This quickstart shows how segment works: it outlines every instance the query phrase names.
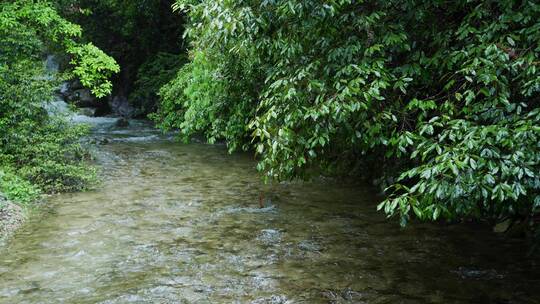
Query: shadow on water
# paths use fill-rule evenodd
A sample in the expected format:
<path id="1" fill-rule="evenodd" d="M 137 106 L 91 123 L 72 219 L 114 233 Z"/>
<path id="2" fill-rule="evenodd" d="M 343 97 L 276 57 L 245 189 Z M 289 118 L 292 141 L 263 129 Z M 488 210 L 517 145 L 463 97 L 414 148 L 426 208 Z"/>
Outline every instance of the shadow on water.
<path id="1" fill-rule="evenodd" d="M 95 128 L 95 137 L 106 138 L 107 144 L 99 147 L 96 159 L 103 167 L 103 184 L 93 191 L 53 196 L 44 214 L 31 220 L 1 252 L 0 271 L 0 303 L 360 303 L 538 303 L 540 276 L 539 268 L 535 261 L 526 257 L 524 244 L 493 235 L 487 231 L 458 225 L 443 227 L 425 224 L 415 224 L 403 230 L 376 211 L 376 198 L 370 188 L 323 181 L 308 183 L 286 183 L 271 187 L 262 185 L 249 155 L 243 154 L 228 155 L 224 147 L 200 144 L 184 145 L 167 141 L 141 123 L 133 125 L 144 130 L 146 138 L 138 140 L 133 132 L 114 129 L 110 120 L 107 128 Z M 258 199 L 260 191 L 266 194 L 265 206 L 261 210 Z"/>

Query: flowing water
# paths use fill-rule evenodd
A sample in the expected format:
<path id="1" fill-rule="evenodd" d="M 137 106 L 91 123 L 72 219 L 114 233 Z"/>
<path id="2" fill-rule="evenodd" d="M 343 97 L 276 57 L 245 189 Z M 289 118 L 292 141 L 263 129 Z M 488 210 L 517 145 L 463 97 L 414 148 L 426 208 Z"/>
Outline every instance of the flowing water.
<path id="1" fill-rule="evenodd" d="M 270 186 L 262 185 L 255 169 L 255 162 L 249 154 L 228 154 L 225 147 L 217 145 L 175 143 L 160 135 L 143 122 L 132 121 L 128 129 L 114 128 L 115 118 L 79 119 L 95 123 L 93 138 L 102 143 L 96 150 L 96 161 L 103 169 L 103 183 L 93 191 L 52 196 L 40 214 L 34 217 L 0 252 L 0 303 L 537 303 L 540 298 L 540 268 L 534 259 L 526 257 L 526 247 L 521 241 L 510 240 L 481 229 L 459 225 L 441 226 L 416 223 L 403 230 L 376 211 L 377 198 L 369 187 L 323 180 L 310 183 L 288 183 Z M 259 193 L 264 193 L 263 208 L 259 207 Z"/>

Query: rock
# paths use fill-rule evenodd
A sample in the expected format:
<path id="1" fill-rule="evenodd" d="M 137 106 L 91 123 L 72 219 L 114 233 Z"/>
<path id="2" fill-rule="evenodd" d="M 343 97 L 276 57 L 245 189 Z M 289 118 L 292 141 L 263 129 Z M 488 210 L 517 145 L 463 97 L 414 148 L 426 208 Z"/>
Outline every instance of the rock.
<path id="1" fill-rule="evenodd" d="M 79 107 L 98 107 L 100 103 L 92 94 L 89 89 L 79 89 L 73 90 L 71 87 L 66 93 L 65 98 L 67 101 L 78 106 Z"/>
<path id="2" fill-rule="evenodd" d="M 69 92 L 70 88 L 70 83 L 68 82 L 63 82 L 60 86 L 58 90 L 58 93 L 64 97 L 66 97 Z"/>
<path id="3" fill-rule="evenodd" d="M 350 288 L 346 288 L 342 290 L 326 290 L 322 292 L 322 296 L 329 300 L 330 303 L 367 303 L 361 300 L 365 297 L 359 292 L 355 291 Z"/>
<path id="4" fill-rule="evenodd" d="M 463 279 L 486 280 L 503 279 L 505 276 L 499 273 L 494 269 L 486 269 L 488 270 L 470 268 L 464 267 L 460 267 L 455 271 L 451 271 L 457 274 Z"/>
<path id="5" fill-rule="evenodd" d="M 253 301 L 249 302 L 252 304 L 284 304 L 293 303 L 293 302 L 288 300 L 286 296 L 280 295 L 271 295 L 273 296 L 262 298 L 258 298 Z"/>
<path id="6" fill-rule="evenodd" d="M 116 121 L 115 126 L 118 127 L 128 127 L 129 125 L 129 121 L 125 118 L 121 117 L 123 118 L 120 118 Z"/>
<path id="7" fill-rule="evenodd" d="M 496 233 L 503 233 L 507 231 L 511 225 L 512 224 L 512 220 L 510 219 L 506 219 L 506 220 L 497 224 L 493 227 L 493 231 Z"/>
<path id="8" fill-rule="evenodd" d="M 12 203 L 6 199 L 2 193 L 0 193 L 0 239 L 4 239 L 11 235 L 15 230 L 21 226 L 24 221 L 24 215 L 23 211 L 21 207 Z"/>
<path id="9" fill-rule="evenodd" d="M 95 108 L 102 107 L 103 103 L 94 96 L 89 89 L 83 87 L 81 83 L 77 80 L 73 81 L 63 82 L 57 90 L 57 94 L 60 96 L 66 101 L 79 107 L 88 107 Z"/>
<path id="10" fill-rule="evenodd" d="M 97 109 L 92 107 L 83 107 L 78 109 L 78 113 L 85 116 L 94 117 Z"/>
<path id="11" fill-rule="evenodd" d="M 273 229 L 263 229 L 256 239 L 266 245 L 278 245 L 281 240 L 282 236 L 280 231 Z"/>
<path id="12" fill-rule="evenodd" d="M 57 90 L 57 93 L 61 94 L 64 98 L 74 98 L 74 94 L 73 96 L 74 91 L 78 90 L 85 89 L 82 85 L 79 80 L 74 80 L 72 81 L 67 81 L 63 82 Z"/>
<path id="13" fill-rule="evenodd" d="M 80 81 L 78 80 L 74 80 L 70 82 L 69 81 L 69 86 L 68 84 L 69 90 L 73 90 L 84 89 L 84 87 Z"/>
<path id="14" fill-rule="evenodd" d="M 97 100 L 90 91 L 91 90 L 85 89 L 79 89 L 73 91 L 73 95 L 75 96 L 74 103 L 79 107 L 96 107 L 100 104 Z"/>
<path id="15" fill-rule="evenodd" d="M 110 107 L 113 114 L 125 117 L 132 117 L 136 114 L 136 109 L 132 106 L 129 103 L 126 97 L 122 96 L 115 96 L 110 103 Z"/>
<path id="16" fill-rule="evenodd" d="M 322 248 L 321 247 L 320 245 L 315 242 L 311 240 L 304 240 L 300 242 L 299 241 L 298 248 L 301 249 L 302 251 L 311 252 L 320 252 Z"/>
<path id="17" fill-rule="evenodd" d="M 101 137 L 95 136 L 97 137 L 90 137 L 83 140 L 84 145 L 85 144 L 98 145 L 104 145 L 109 143 L 111 141 L 107 138 L 105 137 Z"/>

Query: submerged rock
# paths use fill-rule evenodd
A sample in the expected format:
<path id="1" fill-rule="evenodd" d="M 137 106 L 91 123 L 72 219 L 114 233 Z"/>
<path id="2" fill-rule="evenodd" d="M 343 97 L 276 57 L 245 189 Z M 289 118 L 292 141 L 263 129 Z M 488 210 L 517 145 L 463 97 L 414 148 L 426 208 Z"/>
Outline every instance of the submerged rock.
<path id="1" fill-rule="evenodd" d="M 97 109 L 92 107 L 83 107 L 78 109 L 78 113 L 81 115 L 92 117 L 94 117 L 96 113 Z"/>
<path id="2" fill-rule="evenodd" d="M 328 299 L 330 303 L 367 303 L 362 300 L 364 297 L 362 293 L 355 291 L 350 288 L 346 288 L 342 290 L 326 290 L 322 292 L 322 296 L 327 299 Z M 361 302 L 356 302 L 360 300 Z"/>
<path id="3" fill-rule="evenodd" d="M 280 231 L 273 229 L 263 229 L 257 237 L 257 239 L 261 242 L 266 245 L 275 245 L 279 243 L 281 241 L 282 235 Z"/>
<path id="4" fill-rule="evenodd" d="M 125 118 L 120 118 L 116 121 L 115 126 L 118 127 L 128 127 L 129 125 L 129 121 Z"/>
<path id="5" fill-rule="evenodd" d="M 227 208 L 222 212 L 227 214 L 236 213 L 276 213 L 278 209 L 274 206 L 270 206 L 262 208 L 258 207 L 231 207 Z"/>
<path id="6" fill-rule="evenodd" d="M 463 267 L 459 267 L 457 271 L 452 271 L 457 274 L 463 279 L 487 280 L 499 279 L 503 279 L 505 276 L 499 273 L 494 269 L 486 269 L 488 270 L 480 269 L 469 268 Z"/>
<path id="7" fill-rule="evenodd" d="M 293 302 L 286 298 L 288 297 L 281 295 L 272 295 L 272 296 L 264 298 L 259 298 L 251 302 L 251 304 L 284 304 L 293 303 Z"/>
<path id="8" fill-rule="evenodd" d="M 320 252 L 322 248 L 321 247 L 320 245 L 315 242 L 311 240 L 304 240 L 300 242 L 299 241 L 298 248 L 301 249 L 302 251 L 311 252 Z"/>
<path id="9" fill-rule="evenodd" d="M 496 233 L 503 233 L 507 231 L 511 225 L 512 224 L 512 220 L 510 219 L 506 219 L 506 220 L 497 224 L 493 227 L 493 231 Z"/>

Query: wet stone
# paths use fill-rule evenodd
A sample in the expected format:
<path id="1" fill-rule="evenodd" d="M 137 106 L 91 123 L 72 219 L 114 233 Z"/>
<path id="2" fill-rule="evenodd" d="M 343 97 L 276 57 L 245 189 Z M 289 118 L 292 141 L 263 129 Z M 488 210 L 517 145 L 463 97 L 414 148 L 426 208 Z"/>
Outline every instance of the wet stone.
<path id="1" fill-rule="evenodd" d="M 128 127 L 129 125 L 129 121 L 125 118 L 120 118 L 116 121 L 115 126 L 118 127 Z"/>
<path id="2" fill-rule="evenodd" d="M 503 279 L 504 277 L 505 276 L 499 273 L 494 269 L 476 269 L 464 267 L 459 267 L 457 271 L 452 271 L 457 274 L 463 279 L 486 280 Z"/>
<path id="3" fill-rule="evenodd" d="M 310 252 L 320 252 L 322 248 L 321 246 L 314 241 L 312 240 L 303 240 L 298 243 L 298 248 L 303 251 Z"/>
<path id="4" fill-rule="evenodd" d="M 257 240 L 264 244 L 269 246 L 272 245 L 278 245 L 282 238 L 282 234 L 280 231 L 273 229 L 263 229 L 259 234 L 257 237 Z"/>
<path id="5" fill-rule="evenodd" d="M 254 304 L 286 304 L 293 303 L 293 301 L 289 301 L 286 296 L 280 295 L 273 295 L 269 297 L 267 297 L 259 298 L 249 303 Z"/>

